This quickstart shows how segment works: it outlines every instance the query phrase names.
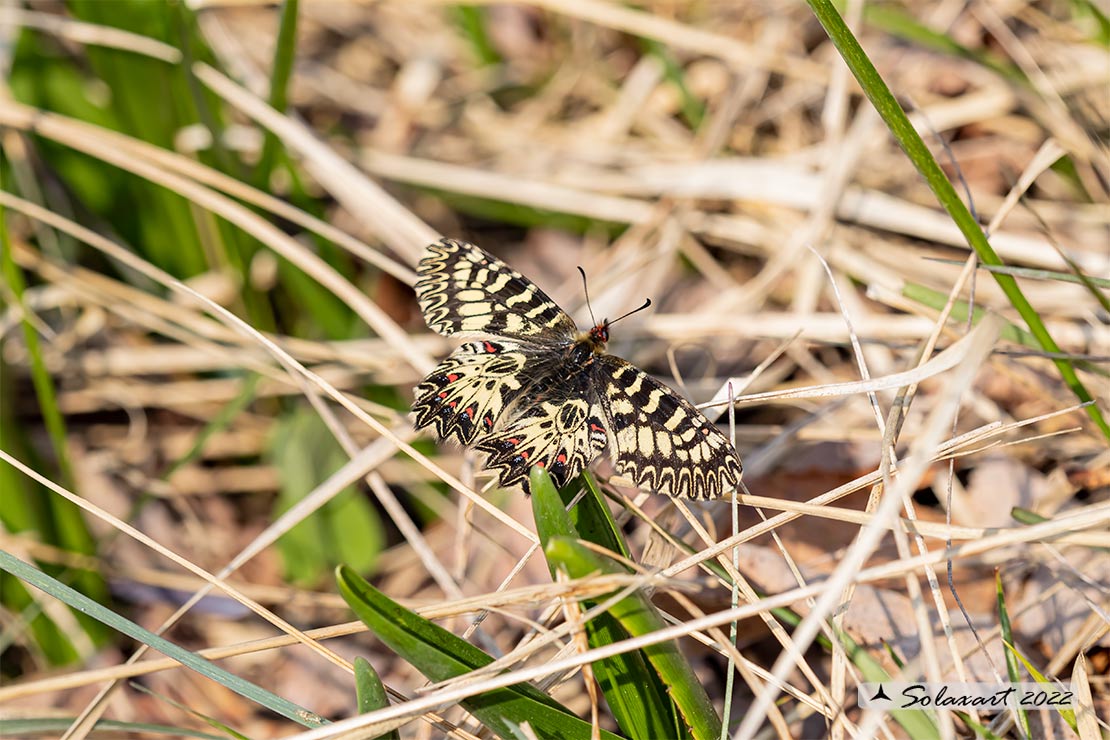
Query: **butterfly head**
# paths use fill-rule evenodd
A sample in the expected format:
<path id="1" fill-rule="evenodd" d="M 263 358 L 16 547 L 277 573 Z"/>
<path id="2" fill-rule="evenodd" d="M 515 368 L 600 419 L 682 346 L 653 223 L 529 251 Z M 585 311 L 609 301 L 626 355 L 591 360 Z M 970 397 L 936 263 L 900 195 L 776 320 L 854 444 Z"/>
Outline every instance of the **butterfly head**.
<path id="1" fill-rule="evenodd" d="M 602 349 L 609 340 L 609 327 L 610 323 L 608 319 L 603 320 L 588 331 L 588 339 L 592 344 L 597 345 Z"/>

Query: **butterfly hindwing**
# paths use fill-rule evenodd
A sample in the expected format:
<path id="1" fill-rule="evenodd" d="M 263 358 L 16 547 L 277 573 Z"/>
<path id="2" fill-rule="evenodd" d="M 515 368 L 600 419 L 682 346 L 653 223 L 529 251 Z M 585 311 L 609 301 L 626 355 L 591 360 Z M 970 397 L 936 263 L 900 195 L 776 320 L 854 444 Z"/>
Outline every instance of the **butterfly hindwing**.
<path id="1" fill-rule="evenodd" d="M 523 373 L 529 356 L 517 342 L 482 340 L 461 345 L 427 376 L 415 390 L 414 411 L 417 429 L 432 425 L 440 438 L 456 437 L 460 443 L 470 446 L 478 436 L 490 433 L 507 406 L 524 390 Z"/>
<path id="2" fill-rule="evenodd" d="M 500 472 L 500 484 L 504 487 L 519 483 L 525 492 L 530 493 L 528 476 L 531 466 L 537 465 L 546 469 L 557 487 L 565 486 L 608 446 L 607 437 L 602 421 L 601 409 L 581 397 L 540 401 L 507 424 L 504 429 L 478 443 L 477 449 L 488 454 L 487 467 Z"/>
<path id="3" fill-rule="evenodd" d="M 618 473 L 631 479 L 638 487 L 676 497 L 715 498 L 739 483 L 742 470 L 740 461 L 728 439 L 692 405 L 669 388 L 638 368 L 613 355 L 601 355 L 597 360 L 601 366 L 599 377 L 604 385 L 599 391 L 614 451 L 613 458 Z"/>
<path id="4" fill-rule="evenodd" d="M 456 240 L 444 239 L 430 246 L 417 268 L 419 278 L 414 287 L 420 308 L 429 327 L 440 334 L 479 334 L 522 339 L 545 336 L 572 339 L 577 331 L 571 318 L 532 282 L 477 246 Z"/>

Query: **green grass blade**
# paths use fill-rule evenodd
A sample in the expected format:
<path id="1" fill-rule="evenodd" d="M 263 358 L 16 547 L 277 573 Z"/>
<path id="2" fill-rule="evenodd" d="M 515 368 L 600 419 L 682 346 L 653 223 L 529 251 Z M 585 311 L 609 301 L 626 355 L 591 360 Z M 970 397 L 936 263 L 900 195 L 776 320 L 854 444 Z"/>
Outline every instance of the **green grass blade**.
<path id="1" fill-rule="evenodd" d="M 75 662 L 81 657 L 70 636 L 49 617 L 32 598 L 29 592 L 18 579 L 4 572 L 0 572 L 0 601 L 10 616 L 10 626 L 0 633 L 0 654 L 5 653 L 12 644 L 22 637 L 23 624 L 29 630 L 34 643 L 28 643 L 26 647 L 39 651 L 49 663 L 60 666 Z M 12 498 L 10 488 L 5 488 L 5 504 Z"/>
<path id="2" fill-rule="evenodd" d="M 842 646 L 851 661 L 860 671 L 865 681 L 879 683 L 893 680 L 878 661 L 866 650 L 858 645 L 850 636 L 843 632 L 839 632 L 829 623 L 833 633 L 838 635 Z M 903 710 L 896 710 L 891 712 L 892 717 L 900 724 L 912 740 L 935 740 L 940 737 L 936 724 L 929 715 L 921 711 Z M 771 611 L 772 615 L 780 622 L 789 627 L 797 627 L 801 622 L 801 616 L 788 608 L 778 608 Z M 725 582 L 731 582 L 731 577 L 721 564 L 714 559 L 703 563 L 706 567 Z M 818 635 L 817 642 L 825 649 L 831 651 L 831 641 L 823 635 Z M 901 668 L 899 657 L 888 648 L 892 661 Z M 677 543 L 691 554 L 695 551 L 684 543 Z"/>
<path id="3" fill-rule="evenodd" d="M 1010 512 L 1011 516 L 1015 521 L 1025 525 L 1031 525 L 1049 521 L 1051 518 L 1021 507 L 1013 507 Z M 1090 548 L 1097 552 L 1110 552 L 1110 548 L 1095 546 Z"/>
<path id="4" fill-rule="evenodd" d="M 841 643 L 847 656 L 860 672 L 863 682 L 881 683 L 893 680 L 892 678 L 874 656 L 864 648 L 858 645 L 846 632 L 837 629 L 830 621 L 830 627 Z M 915 710 L 891 710 L 890 714 L 912 740 L 938 740 L 940 736 L 939 730 L 931 712 Z"/>
<path id="5" fill-rule="evenodd" d="M 644 52 L 658 59 L 663 67 L 664 79 L 675 87 L 679 93 L 681 102 L 679 111 L 682 117 L 691 128 L 695 130 L 701 126 L 705 118 L 706 106 L 704 102 L 694 95 L 686 83 L 685 71 L 665 44 L 657 40 L 648 38 L 640 38 L 640 46 Z"/>
<path id="6" fill-rule="evenodd" d="M 1003 640 L 1006 650 L 1008 670 L 1011 656 L 1024 666 L 1037 683 L 1053 687 L 1059 685 L 1048 678 L 1027 660 L 1014 646 L 1012 640 L 1005 637 L 1005 631 Z M 1077 719 L 1074 710 L 1058 707 L 1054 707 L 1073 731 L 1078 732 Z M 1020 710 L 1023 717 L 1025 716 L 1025 710 Z"/>
<path id="7" fill-rule="evenodd" d="M 355 658 L 353 666 L 355 675 L 357 706 L 359 714 L 367 713 L 390 705 L 387 692 L 379 676 L 370 663 L 364 658 L 360 656 Z M 398 730 L 392 730 L 377 737 L 383 740 L 401 740 Z"/>
<path id="8" fill-rule="evenodd" d="M 1093 0 L 1072 0 L 1070 4 L 1075 15 L 1080 17 L 1085 16 L 1090 17 L 1096 29 L 1092 37 L 1094 42 L 1104 47 L 1110 47 L 1110 19 Z"/>
<path id="9" fill-rule="evenodd" d="M 247 736 L 235 730 L 228 725 L 208 715 L 196 711 L 191 708 L 164 695 L 132 681 L 128 685 L 134 690 L 148 695 L 161 702 L 168 704 L 182 712 L 194 717 L 235 740 L 250 740 Z"/>
<path id="10" fill-rule="evenodd" d="M 394 602 L 344 565 L 335 570 L 340 593 L 358 617 L 392 650 L 414 666 L 432 681 L 445 681 L 489 665 L 494 660 L 483 651 L 439 626 Z M 528 683 L 521 683 L 470 697 L 460 702 L 464 708 L 497 734 L 512 737 L 518 726 L 528 722 L 541 738 L 571 739 L 589 739 L 592 727 L 554 700 Z M 617 740 L 618 736 L 602 731 L 601 736 L 609 740 Z"/>
<path id="11" fill-rule="evenodd" d="M 160 476 L 160 480 L 167 480 L 176 472 L 198 460 L 209 440 L 216 434 L 228 429 L 234 421 L 256 398 L 258 387 L 262 380 L 262 375 L 255 373 L 249 373 L 244 376 L 241 388 L 237 394 L 210 419 L 196 434 L 188 450 L 174 461 Z"/>
<path id="12" fill-rule="evenodd" d="M 806 0 L 863 90 L 911 161 L 922 175 L 980 260 L 989 265 L 1003 264 L 991 246 L 979 225 L 966 207 L 885 83 L 830 0 Z M 1025 297 L 1013 276 L 996 273 L 992 273 L 998 285 L 1038 342 L 1040 348 L 1050 353 L 1061 353 L 1059 348 L 1035 310 Z M 1053 362 L 1065 383 L 1082 402 L 1092 401 L 1092 397 L 1080 380 L 1071 361 L 1053 357 Z M 1085 409 L 1106 438 L 1110 440 L 1110 427 L 1097 405 L 1092 404 Z"/>
<path id="13" fill-rule="evenodd" d="M 269 99 L 269 104 L 275 111 L 284 112 L 288 102 L 288 85 L 292 74 L 296 52 L 296 33 L 298 21 L 299 0 L 283 0 L 281 8 L 279 27 L 272 60 Z M 268 193 L 270 176 L 274 166 L 275 155 L 280 147 L 280 143 L 276 135 L 269 129 L 264 129 L 264 140 L 256 171 L 255 185 Z"/>
<path id="14" fill-rule="evenodd" d="M 1099 282 L 1105 287 L 1110 285 L 1110 280 L 1098 280 L 1087 275 L 1075 260 L 1063 250 L 1057 249 L 1058 254 L 1072 272 L 1068 274 L 1069 278 L 1076 280 L 1085 287 L 1087 291 L 1097 301 L 1104 311 L 1110 311 L 1110 299 L 1099 288 Z M 1044 229 L 1048 231 L 1047 227 L 1036 212 L 1034 212 Z"/>
<path id="15" fill-rule="evenodd" d="M 167 149 L 173 150 L 174 138 L 182 127 L 197 122 L 198 115 L 182 69 L 153 58 L 90 44 L 85 50 L 90 69 L 112 92 L 111 106 L 104 112 L 113 118 L 107 125 Z M 161 188 L 153 188 L 139 178 L 123 173 L 116 182 L 118 189 L 114 196 L 129 209 L 144 214 L 142 219 L 129 219 L 130 232 L 123 232 L 125 240 L 140 247 L 146 257 L 179 277 L 191 277 L 209 269 L 204 249 L 200 248 L 203 238 L 189 203 L 177 194 Z M 103 3 L 96 0 L 75 0 L 66 7 L 75 18 L 95 24 L 121 28 L 177 46 L 180 40 L 174 32 L 173 21 L 162 4 L 131 0 Z M 169 104 L 151 106 L 152 96 Z M 118 211 L 108 219 L 121 225 Z M 218 141 L 220 131 L 214 131 L 214 136 Z"/>
<path id="16" fill-rule="evenodd" d="M 597 661 L 592 664 L 594 676 L 618 725 L 625 734 L 632 738 L 685 737 L 689 734 L 663 682 L 641 649 Z M 586 493 L 569 513 L 565 507 L 581 487 L 572 484 L 558 492 L 543 468 L 533 467 L 530 476 L 534 517 L 542 546 L 555 537 L 576 539 L 580 537 L 627 556 L 628 550 L 592 476 L 585 472 L 579 479 L 586 485 Z M 629 634 L 612 613 L 605 612 L 588 621 L 585 626 L 588 643 L 593 649 L 629 638 Z M 597 600 L 585 600 L 586 607 L 596 606 Z M 548 561 L 554 579 L 557 566 Z"/>
<path id="17" fill-rule="evenodd" d="M 61 477 L 64 486 L 74 489 L 74 477 L 66 446 L 66 429 L 64 419 L 58 406 L 52 378 L 46 368 L 37 331 L 28 319 L 24 298 L 26 287 L 22 272 L 12 256 L 12 247 L 6 221 L 6 209 L 0 207 L 0 257 L 7 288 L 14 300 L 21 305 L 21 325 L 30 367 L 31 378 L 39 407 Z"/>
<path id="18" fill-rule="evenodd" d="M 486 32 L 486 21 L 487 15 L 485 9 L 474 5 L 460 4 L 452 8 L 454 18 L 462 34 L 469 42 L 480 66 L 487 66 L 500 63 L 502 59 Z"/>
<path id="19" fill-rule="evenodd" d="M 209 661 L 137 625 L 41 571 L 36 569 L 4 550 L 0 550 L 0 570 L 10 573 L 26 583 L 141 643 L 145 644 L 244 697 L 303 726 L 316 727 L 328 723 L 323 717 L 278 696 L 217 666 Z"/>
<path id="20" fill-rule="evenodd" d="M 996 54 L 984 50 L 972 49 L 959 43 L 949 35 L 932 30 L 904 10 L 893 5 L 868 3 L 863 15 L 866 22 L 888 33 L 926 49 L 973 61 L 995 72 L 1004 78 L 1015 83 L 1028 84 L 1028 80 L 1020 68 Z"/>
<path id="21" fill-rule="evenodd" d="M 93 737 L 128 737 L 133 735 L 176 738 L 193 738 L 197 740 L 226 740 L 226 735 L 217 735 L 187 728 L 148 723 L 127 722 L 101 719 L 93 727 Z M 26 738 L 35 737 L 56 738 L 62 736 L 77 717 L 51 717 L 45 718 L 0 719 L 0 738 Z"/>
<path id="22" fill-rule="evenodd" d="M 16 624 L 23 623 L 30 632 L 28 648 L 40 651 L 47 662 L 54 665 L 64 665 L 78 660 L 80 656 L 70 637 L 35 602 L 19 580 L 5 573 L 0 573 L 0 602 L 16 620 Z M 0 509 L 0 522 L 7 531 L 14 532 L 36 531 L 44 539 L 49 524 L 48 497 L 53 494 L 9 465 L 0 465 L 0 489 L 3 493 Z M 16 390 L 13 383 L 1 383 L 0 388 L 0 448 L 21 459 L 30 461 L 39 468 L 26 434 L 17 427 L 13 403 Z M 0 633 L 0 655 L 21 635 L 14 623 Z M 0 356 L 0 377 L 6 377 L 10 371 Z"/>
<path id="23" fill-rule="evenodd" d="M 69 551 L 89 555 L 96 553 L 96 544 L 77 506 L 39 487 L 20 485 L 10 493 L 15 501 L 5 503 L 5 510 L 10 505 L 13 511 L 0 514 L 0 521 L 14 531 L 36 530 L 43 541 Z M 67 449 L 65 420 L 58 405 L 53 380 L 46 367 L 37 331 L 27 318 L 25 305 L 22 311 L 21 326 L 30 364 L 30 373 L 39 409 L 50 440 L 62 481 L 72 490 L 76 490 L 74 476 Z M 8 290 L 15 301 L 23 305 L 25 284 L 22 272 L 13 257 L 5 210 L 0 207 L 0 267 Z M 98 574 L 87 570 L 56 570 L 55 575 L 62 574 L 81 591 L 99 601 L 107 600 L 108 592 L 106 584 Z M 109 633 L 97 623 L 78 613 L 77 618 L 91 639 L 98 644 L 107 639 Z M 49 652 L 57 657 L 70 651 L 64 650 Z"/>
<path id="24" fill-rule="evenodd" d="M 1083 284 L 1093 287 L 1110 288 L 1110 279 L 1088 276 L 1077 272 L 1072 273 L 1036 268 L 1031 268 L 1003 265 L 981 265 L 977 268 L 991 272 L 1000 273 L 1037 280 L 1045 280 Z M 955 265 L 963 265 L 965 261 L 940 258 L 928 258 L 932 262 Z M 1100 298 L 1099 302 L 1105 309 L 1110 310 L 1110 303 L 1102 294 L 1095 291 Z"/>
<path id="25" fill-rule="evenodd" d="M 1013 644 L 1013 632 L 1007 609 L 999 570 L 997 568 L 995 572 L 996 590 L 996 597 L 999 614 L 1000 630 L 1003 641 L 1008 646 Z M 1007 674 L 1011 683 L 1021 683 L 1021 675 L 1016 653 L 1012 650 L 1005 653 Z M 1025 736 L 1030 736 L 1030 724 L 1028 715 L 1024 708 L 1019 707 L 1016 712 Z"/>
<path id="26" fill-rule="evenodd" d="M 984 738 L 984 740 L 1004 740 L 991 731 L 985 726 L 973 720 L 969 714 L 957 711 L 955 713 L 961 720 L 968 727 L 975 733 L 977 737 Z"/>
<path id="27" fill-rule="evenodd" d="M 910 282 L 903 284 L 902 295 L 907 298 L 939 311 L 943 309 L 948 300 L 947 294 Z M 1006 321 L 1003 326 L 1000 334 L 1001 338 L 1019 344 L 1039 353 L 1042 351 L 1038 340 L 1030 333 L 1016 325 Z M 957 322 L 966 322 L 968 314 L 968 305 L 966 301 L 954 301 L 949 318 Z M 1076 360 L 1075 364 L 1087 371 L 1110 378 L 1110 371 L 1096 363 L 1085 360 Z M 972 324 L 976 325 L 990 312 L 980 307 L 976 307 L 972 312 Z"/>
<path id="28" fill-rule="evenodd" d="M 904 297 L 936 310 L 943 310 L 948 300 L 947 294 L 916 283 L 908 282 L 903 285 L 902 293 Z M 1001 329 L 1000 338 L 1031 348 L 1039 348 L 1034 335 L 1007 321 Z M 954 301 L 952 307 L 950 315 L 951 320 L 960 323 L 967 321 L 968 313 L 968 303 L 964 301 Z M 976 307 L 972 312 L 972 321 L 975 325 L 987 315 L 987 310 L 981 307 Z"/>

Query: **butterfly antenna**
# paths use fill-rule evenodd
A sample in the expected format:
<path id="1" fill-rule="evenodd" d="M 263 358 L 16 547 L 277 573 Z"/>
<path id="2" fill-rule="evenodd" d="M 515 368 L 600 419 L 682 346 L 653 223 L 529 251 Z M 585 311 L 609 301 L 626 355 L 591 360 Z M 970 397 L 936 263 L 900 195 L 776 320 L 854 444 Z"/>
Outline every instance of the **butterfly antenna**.
<path id="1" fill-rule="evenodd" d="M 584 292 L 588 310 L 590 314 L 592 325 L 598 325 L 592 311 L 592 306 L 589 298 L 586 274 L 584 270 L 581 266 L 576 266 L 581 275 L 582 279 Z"/>
<path id="2" fill-rule="evenodd" d="M 651 304 L 651 299 L 648 297 L 643 305 L 611 321 L 606 320 L 606 324 L 610 325 L 640 311 L 647 309 Z"/>

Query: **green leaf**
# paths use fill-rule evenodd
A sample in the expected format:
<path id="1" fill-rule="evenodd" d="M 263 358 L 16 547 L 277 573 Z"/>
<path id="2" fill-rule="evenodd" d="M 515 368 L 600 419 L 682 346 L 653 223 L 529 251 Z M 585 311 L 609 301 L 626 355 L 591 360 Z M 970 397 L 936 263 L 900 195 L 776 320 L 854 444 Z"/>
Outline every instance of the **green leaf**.
<path id="1" fill-rule="evenodd" d="M 632 559 L 631 552 L 594 477 L 587 469 L 580 476 L 585 492 L 574 508 L 569 511 L 574 530 L 585 540 L 601 546 L 626 558 Z M 575 487 L 567 487 L 559 492 L 565 504 L 569 505 L 575 493 Z"/>
<path id="2" fill-rule="evenodd" d="M 385 688 L 379 676 L 370 663 L 364 658 L 360 656 L 354 659 L 354 671 L 356 683 L 356 692 L 358 712 L 362 714 L 389 706 L 389 699 Z M 400 736 L 397 730 L 392 730 L 378 737 L 384 740 L 399 740 Z"/>
<path id="3" fill-rule="evenodd" d="M 662 681 L 642 651 L 632 651 L 596 661 L 592 665 L 595 678 L 618 725 L 627 736 L 638 738 L 669 737 L 688 737 L 688 731 Z M 554 536 L 578 539 L 580 531 L 586 533 L 588 540 L 628 556 L 628 551 L 591 475 L 584 473 L 578 479 L 585 484 L 585 494 L 568 514 L 565 507 L 582 487 L 574 484 L 557 491 L 549 476 L 541 468 L 533 467 L 530 476 L 534 517 L 541 544 L 546 545 Z M 630 636 L 613 614 L 605 612 L 588 621 L 584 627 L 590 648 L 602 647 L 626 639 Z M 596 605 L 597 600 L 585 600 L 586 608 Z M 556 570 L 555 563 L 548 562 L 554 579 Z"/>
<path id="4" fill-rule="evenodd" d="M 441 682 L 489 665 L 494 659 L 471 644 L 389 599 L 345 565 L 335 570 L 339 591 L 355 613 L 387 646 L 435 682 Z M 539 737 L 560 740 L 585 740 L 590 737 L 591 725 L 575 716 L 567 709 L 527 682 L 494 690 L 462 700 L 460 705 L 494 732 L 502 736 L 515 736 L 517 727 L 528 721 Z M 602 730 L 601 737 L 616 740 L 619 736 Z"/>
<path id="5" fill-rule="evenodd" d="M 703 687 L 675 641 L 666 641 L 642 648 L 643 652 L 663 683 L 694 737 L 700 740 L 715 740 L 721 735 L 721 721 Z M 562 536 L 548 538 L 543 550 L 550 563 L 564 570 L 573 578 L 581 578 L 595 573 L 626 574 L 624 567 L 602 558 L 573 538 Z M 643 593 L 635 592 L 618 600 L 608 611 L 631 636 L 640 636 L 663 629 L 668 626 L 649 599 Z M 533 468 L 533 497 L 538 476 Z"/>
<path id="6" fill-rule="evenodd" d="M 1032 268 L 1002 265 L 981 265 L 977 268 L 990 272 L 1002 273 L 1037 280 L 1041 280 L 1074 283 L 1103 288 L 1110 288 L 1110 279 L 1088 276 L 1077 269 L 1073 272 L 1066 272 L 1041 268 Z M 929 261 L 945 264 L 958 265 L 962 266 L 966 260 L 959 260 L 939 258 L 929 258 Z M 1105 309 L 1110 310 L 1110 303 L 1106 302 L 1106 297 L 1095 291 L 1096 298 Z"/>
<path id="7" fill-rule="evenodd" d="M 384 528 L 376 510 L 362 492 L 352 485 L 339 493 L 329 502 L 290 530 L 277 542 L 289 580 L 304 584 L 317 583 L 324 574 L 339 563 L 347 563 L 361 572 L 371 571 L 385 543 Z M 311 409 L 300 407 L 278 424 L 270 450 L 271 459 L 278 471 L 281 484 L 276 505 L 279 513 L 287 510 L 300 501 L 304 495 L 345 464 L 348 458 L 324 424 Z"/>
<path id="8" fill-rule="evenodd" d="M 299 5 L 299 0 L 283 0 L 278 33 L 274 48 L 271 66 L 270 91 L 268 103 L 275 111 L 284 112 L 287 104 L 288 85 L 294 65 L 296 50 L 296 35 Z M 274 167 L 274 160 L 280 145 L 278 138 L 270 129 L 264 127 L 264 139 L 262 151 L 255 169 L 255 185 L 267 193 L 270 189 L 270 176 Z"/>

